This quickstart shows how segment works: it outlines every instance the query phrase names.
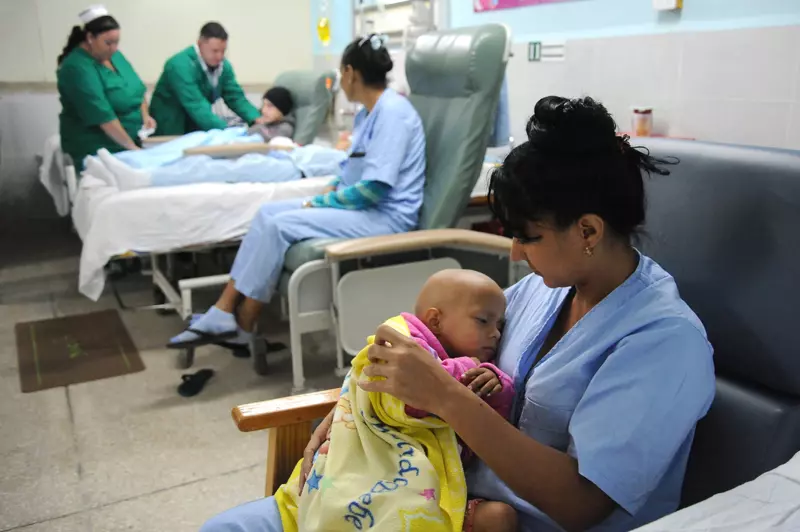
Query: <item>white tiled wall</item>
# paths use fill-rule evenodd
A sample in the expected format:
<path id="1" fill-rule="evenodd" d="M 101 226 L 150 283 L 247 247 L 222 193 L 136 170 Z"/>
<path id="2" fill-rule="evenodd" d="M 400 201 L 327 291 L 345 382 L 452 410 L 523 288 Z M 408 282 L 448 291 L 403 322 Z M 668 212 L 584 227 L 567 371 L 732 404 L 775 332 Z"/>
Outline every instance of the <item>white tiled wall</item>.
<path id="1" fill-rule="evenodd" d="M 602 101 L 615 116 L 621 129 L 629 129 L 630 108 L 636 104 L 654 107 L 656 132 L 702 140 L 800 149 L 800 25 L 697 33 L 676 33 L 567 41 L 564 62 L 531 63 L 527 61 L 527 43 L 516 44 L 508 69 L 513 136 L 519 141 L 524 139 L 525 124 L 539 98 L 552 94 L 571 96 L 590 95 Z M 33 161 L 48 135 L 57 132 L 59 106 L 56 94 L 0 93 L 0 195 L 22 198 L 35 184 Z M 337 68 L 339 57 L 332 54 L 328 57 L 314 57 L 314 68 Z M 247 94 L 256 103 L 261 94 Z"/>
<path id="2" fill-rule="evenodd" d="M 564 62 L 530 63 L 527 59 L 527 44 L 516 44 L 509 68 L 512 126 L 515 138 L 524 139 L 525 124 L 538 98 L 551 94 L 570 96 L 590 95 L 602 101 L 615 116 L 621 129 L 630 129 L 630 108 L 639 104 L 654 107 L 655 129 L 657 133 L 714 141 L 800 149 L 800 26 L 789 26 L 694 33 L 676 33 L 567 41 Z"/>

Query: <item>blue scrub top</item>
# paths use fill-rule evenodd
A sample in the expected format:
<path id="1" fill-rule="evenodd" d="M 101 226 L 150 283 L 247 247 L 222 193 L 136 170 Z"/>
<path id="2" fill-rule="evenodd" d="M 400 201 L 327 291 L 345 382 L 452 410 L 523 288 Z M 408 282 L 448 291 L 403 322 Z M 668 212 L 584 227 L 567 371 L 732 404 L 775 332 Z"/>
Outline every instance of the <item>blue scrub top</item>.
<path id="1" fill-rule="evenodd" d="M 712 350 L 700 320 L 680 297 L 674 279 L 651 259 L 642 255 L 634 274 L 579 321 L 536 366 L 532 365 L 570 289 L 549 289 L 538 276 L 530 275 L 507 291 L 507 321 L 497 365 L 514 379 L 518 392 L 514 409 L 519 429 L 536 440 L 577 458 L 580 473 L 615 501 L 619 508 L 594 531 L 627 531 L 672 512 L 678 507 L 683 479 L 696 423 L 709 410 L 715 391 Z M 467 473 L 470 495 L 507 502 L 518 510 L 522 530 L 561 530 L 546 515 L 518 497 L 481 461 Z"/>
<path id="2" fill-rule="evenodd" d="M 378 181 L 389 185 L 391 189 L 377 208 L 387 214 L 404 231 L 417 226 L 423 198 L 426 166 L 426 143 L 422 122 L 417 112 L 408 99 L 390 89 L 386 89 L 370 113 L 364 108 L 355 117 L 351 147 L 348 152 L 349 158 L 343 165 L 340 186 L 350 186 L 362 180 Z"/>

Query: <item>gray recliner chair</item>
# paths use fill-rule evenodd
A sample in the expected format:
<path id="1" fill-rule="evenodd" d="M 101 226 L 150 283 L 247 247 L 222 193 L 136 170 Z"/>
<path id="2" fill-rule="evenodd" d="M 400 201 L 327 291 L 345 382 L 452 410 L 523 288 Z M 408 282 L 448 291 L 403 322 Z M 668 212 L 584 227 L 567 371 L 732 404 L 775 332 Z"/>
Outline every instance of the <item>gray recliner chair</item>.
<path id="1" fill-rule="evenodd" d="M 292 96 L 294 104 L 294 109 L 292 113 L 296 120 L 296 128 L 294 134 L 294 142 L 303 145 L 313 142 L 326 117 L 332 102 L 332 94 L 331 89 L 336 76 L 333 71 L 318 72 L 298 70 L 281 73 L 275 80 L 274 85 L 286 88 Z"/>
<path id="2" fill-rule="evenodd" d="M 800 341 L 795 331 L 800 315 L 800 152 L 752 148 L 687 141 L 633 139 L 651 149 L 655 156 L 675 156 L 681 160 L 668 177 L 655 176 L 647 183 L 648 205 L 646 231 L 641 248 L 674 276 L 685 300 L 702 319 L 716 352 L 717 394 L 709 414 L 698 426 L 685 480 L 682 505 L 692 504 L 737 486 L 787 461 L 800 450 Z"/>

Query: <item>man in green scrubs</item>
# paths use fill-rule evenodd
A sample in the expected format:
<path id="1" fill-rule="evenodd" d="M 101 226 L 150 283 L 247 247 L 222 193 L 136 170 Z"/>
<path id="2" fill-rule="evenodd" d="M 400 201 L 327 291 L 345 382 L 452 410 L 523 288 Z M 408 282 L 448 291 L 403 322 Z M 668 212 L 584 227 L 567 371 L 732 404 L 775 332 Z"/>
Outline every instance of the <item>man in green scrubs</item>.
<path id="1" fill-rule="evenodd" d="M 151 99 L 151 112 L 157 123 L 156 135 L 179 135 L 198 130 L 221 129 L 227 127 L 226 121 L 212 112 L 212 104 L 221 97 L 228 107 L 249 125 L 262 121 L 259 110 L 248 101 L 241 87 L 237 82 L 231 65 L 224 57 L 227 44 L 228 34 L 221 25 L 211 21 L 202 27 L 198 43 L 178 53 L 168 60 Z"/>
<path id="2" fill-rule="evenodd" d="M 62 151 L 70 156 L 79 171 L 83 169 L 83 160 L 88 155 L 94 155 L 101 147 L 113 152 L 137 148 L 138 131 L 145 125 L 155 125 L 149 117 L 145 97 L 146 87 L 124 55 L 117 50 L 120 32 L 118 23 L 103 9 L 97 6 L 80 14 L 85 27 L 75 26 L 61 56 L 57 73 L 57 82 L 62 108 L 59 118 Z"/>

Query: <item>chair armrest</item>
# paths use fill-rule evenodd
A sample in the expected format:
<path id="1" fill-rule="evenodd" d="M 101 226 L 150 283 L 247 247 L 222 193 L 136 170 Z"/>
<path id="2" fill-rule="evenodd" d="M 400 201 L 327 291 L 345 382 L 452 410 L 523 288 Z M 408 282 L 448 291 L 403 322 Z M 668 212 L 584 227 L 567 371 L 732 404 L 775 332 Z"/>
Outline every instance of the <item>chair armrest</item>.
<path id="1" fill-rule="evenodd" d="M 512 240 L 506 237 L 462 229 L 437 229 L 435 230 L 423 230 L 383 236 L 354 239 L 332 244 L 325 248 L 326 256 L 329 261 L 335 262 L 363 257 L 441 247 L 451 247 L 466 248 L 500 254 L 510 253 Z"/>
<path id="2" fill-rule="evenodd" d="M 184 150 L 184 156 L 199 155 L 206 155 L 215 158 L 233 158 L 252 153 L 258 153 L 265 154 L 271 151 L 291 151 L 295 147 L 275 145 L 271 145 L 266 143 L 243 143 L 241 144 L 235 144 L 211 146 L 203 146 Z"/>
<path id="3" fill-rule="evenodd" d="M 155 145 L 167 142 L 179 138 L 179 135 L 165 135 L 161 136 L 154 136 L 148 137 L 142 140 L 142 145 L 144 146 Z"/>
<path id="4" fill-rule="evenodd" d="M 488 205 L 488 196 L 483 195 L 481 196 L 472 196 L 468 204 L 469 207 L 483 207 Z"/>
<path id="5" fill-rule="evenodd" d="M 335 405 L 339 398 L 340 388 L 323 391 L 242 405 L 233 408 L 232 416 L 239 430 L 243 432 L 249 432 L 275 428 L 307 422 L 326 416 Z"/>

